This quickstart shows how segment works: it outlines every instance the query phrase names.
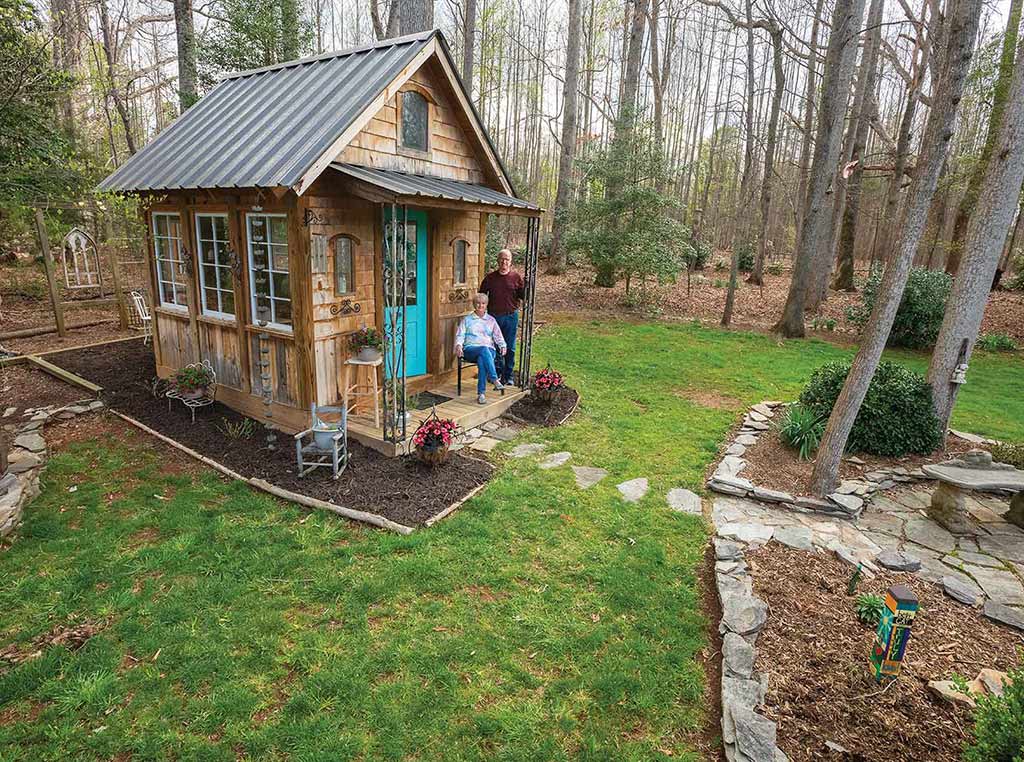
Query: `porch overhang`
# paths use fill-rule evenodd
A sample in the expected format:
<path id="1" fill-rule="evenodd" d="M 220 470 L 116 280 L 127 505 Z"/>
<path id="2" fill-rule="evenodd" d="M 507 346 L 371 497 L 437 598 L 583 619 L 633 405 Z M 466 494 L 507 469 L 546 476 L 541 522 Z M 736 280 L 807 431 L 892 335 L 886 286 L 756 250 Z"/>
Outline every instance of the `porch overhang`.
<path id="1" fill-rule="evenodd" d="M 494 190 L 486 186 L 427 175 L 420 175 L 353 164 L 335 162 L 328 166 L 344 178 L 346 187 L 352 194 L 374 202 L 427 207 L 457 208 L 470 209 L 504 215 L 539 217 L 543 210 L 535 204 Z"/>

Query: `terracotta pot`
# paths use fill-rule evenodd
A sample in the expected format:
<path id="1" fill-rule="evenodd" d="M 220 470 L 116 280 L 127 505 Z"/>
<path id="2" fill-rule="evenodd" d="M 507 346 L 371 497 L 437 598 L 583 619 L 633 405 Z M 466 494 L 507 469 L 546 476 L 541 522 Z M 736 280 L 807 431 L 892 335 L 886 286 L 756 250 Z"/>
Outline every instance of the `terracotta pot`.
<path id="1" fill-rule="evenodd" d="M 420 461 L 432 466 L 438 465 L 446 461 L 450 452 L 447 444 L 434 447 L 416 447 L 416 454 Z"/>
<path id="2" fill-rule="evenodd" d="M 357 354 L 357 359 L 361 361 L 372 362 L 381 358 L 381 351 L 373 347 L 363 346 Z"/>

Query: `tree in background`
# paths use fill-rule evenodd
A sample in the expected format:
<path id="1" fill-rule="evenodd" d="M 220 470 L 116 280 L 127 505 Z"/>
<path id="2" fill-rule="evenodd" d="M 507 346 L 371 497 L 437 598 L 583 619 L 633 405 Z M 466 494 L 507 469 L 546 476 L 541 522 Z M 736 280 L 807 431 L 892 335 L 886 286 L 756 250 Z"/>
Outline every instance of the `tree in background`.
<path id="1" fill-rule="evenodd" d="M 428 30 L 434 27 L 434 0 L 391 0 L 398 5 L 398 15 L 399 35 L 405 35 Z"/>
<path id="2" fill-rule="evenodd" d="M 928 379 L 932 387 L 935 410 L 944 436 L 949 427 L 949 422 L 960 386 L 951 382 L 956 364 L 968 362 L 979 333 L 991 284 L 1002 253 L 1007 231 L 1013 218 L 1024 176 L 1024 62 L 1024 44 L 1018 50 L 1011 81 L 1004 95 L 1006 102 L 1016 105 L 1004 113 L 996 139 L 992 143 L 985 175 L 977 191 L 976 204 L 966 231 L 963 254 L 955 278 L 951 295 L 928 370 Z"/>
<path id="3" fill-rule="evenodd" d="M 646 130 L 638 127 L 626 138 L 612 142 L 608 148 L 581 162 L 586 188 L 567 233 L 566 244 L 571 253 L 583 256 L 600 272 L 607 272 L 614 281 L 625 276 L 630 283 L 639 278 L 641 289 L 645 291 L 650 278 L 659 283 L 672 278 L 681 271 L 688 246 L 688 231 L 677 221 L 678 201 L 657 190 L 666 178 L 665 160 Z M 607 193 L 607 188 L 616 188 L 616 193 Z"/>
<path id="4" fill-rule="evenodd" d="M 561 141 L 558 169 L 558 181 L 552 226 L 552 241 L 548 272 L 554 274 L 564 273 L 567 266 L 566 248 L 564 239 L 573 195 L 573 167 L 577 138 L 577 93 L 578 89 L 581 23 L 581 0 L 568 0 L 568 24 L 565 75 L 563 89 L 563 107 Z"/>
<path id="5" fill-rule="evenodd" d="M 178 88 L 180 111 L 184 112 L 198 100 L 197 83 L 198 78 L 196 44 L 192 0 L 173 0 L 178 62 Z"/>
<path id="6" fill-rule="evenodd" d="M 79 191 L 83 180 L 77 171 L 64 123 L 60 117 L 62 102 L 73 85 L 72 77 L 53 66 L 52 41 L 34 7 L 28 0 L 4 0 L 0 8 L 0 70 L 5 74 L 0 79 L 0 242 L 10 241 L 9 228 L 12 218 L 29 214 L 28 203 L 50 197 L 66 197 Z"/>
<path id="7" fill-rule="evenodd" d="M 860 346 L 825 429 L 812 474 L 811 487 L 818 496 L 831 492 L 837 480 L 838 467 L 855 421 L 879 362 L 897 313 L 924 228 L 941 169 L 946 159 L 965 82 L 968 75 L 978 28 L 982 0 L 951 0 L 951 8 L 945 26 L 946 46 L 940 60 L 922 146 L 905 210 L 901 220 L 899 241 L 886 267 L 876 302 L 861 338 Z"/>

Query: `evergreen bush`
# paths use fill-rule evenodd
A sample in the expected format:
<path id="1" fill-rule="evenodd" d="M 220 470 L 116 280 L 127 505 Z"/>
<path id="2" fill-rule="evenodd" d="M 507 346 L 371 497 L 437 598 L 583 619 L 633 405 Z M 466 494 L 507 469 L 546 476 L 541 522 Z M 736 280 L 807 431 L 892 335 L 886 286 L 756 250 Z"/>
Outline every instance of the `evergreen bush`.
<path id="1" fill-rule="evenodd" d="M 942 443 L 939 423 L 933 408 L 931 389 L 924 377 L 895 362 L 880 362 L 852 428 L 847 444 L 847 451 L 873 454 L 886 457 L 899 457 L 910 453 L 927 454 L 937 449 Z M 818 416 L 824 419 L 829 417 L 849 372 L 851 364 L 844 362 L 830 362 L 815 370 L 799 398 L 800 404 L 812 410 Z"/>
<path id="2" fill-rule="evenodd" d="M 974 716 L 973 738 L 964 749 L 963 758 L 966 762 L 1021 762 L 1024 758 L 1024 668 L 1009 671 L 1010 682 L 1006 683 L 1002 697 L 989 694 L 978 698 Z"/>
<path id="3" fill-rule="evenodd" d="M 888 346 L 915 349 L 926 348 L 933 345 L 940 329 L 952 283 L 952 277 L 941 271 L 933 271 L 921 268 L 916 268 L 911 271 L 888 341 Z M 846 315 L 848 320 L 862 330 L 866 325 L 876 301 L 882 278 L 882 269 L 874 269 L 863 288 L 861 304 L 847 308 Z"/>

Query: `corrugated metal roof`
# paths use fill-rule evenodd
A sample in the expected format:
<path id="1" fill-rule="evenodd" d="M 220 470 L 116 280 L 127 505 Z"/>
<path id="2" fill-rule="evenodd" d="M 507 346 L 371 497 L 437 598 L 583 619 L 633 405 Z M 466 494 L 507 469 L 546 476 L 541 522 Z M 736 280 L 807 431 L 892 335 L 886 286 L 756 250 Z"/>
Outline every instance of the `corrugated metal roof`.
<path id="1" fill-rule="evenodd" d="M 540 212 L 540 206 L 499 192 L 485 186 L 427 175 L 420 175 L 353 164 L 335 162 L 328 165 L 333 169 L 357 180 L 371 184 L 397 196 L 433 198 L 484 204 Z"/>
<path id="2" fill-rule="evenodd" d="M 438 33 L 434 30 L 368 46 L 231 75 L 222 80 L 214 89 L 99 185 L 100 190 L 164 190 L 188 188 L 218 188 L 294 186 L 332 143 Z"/>

